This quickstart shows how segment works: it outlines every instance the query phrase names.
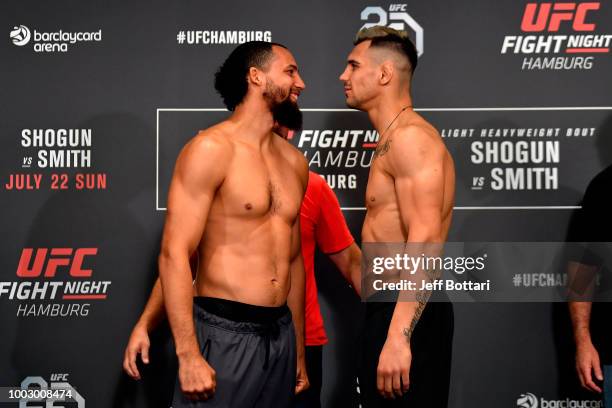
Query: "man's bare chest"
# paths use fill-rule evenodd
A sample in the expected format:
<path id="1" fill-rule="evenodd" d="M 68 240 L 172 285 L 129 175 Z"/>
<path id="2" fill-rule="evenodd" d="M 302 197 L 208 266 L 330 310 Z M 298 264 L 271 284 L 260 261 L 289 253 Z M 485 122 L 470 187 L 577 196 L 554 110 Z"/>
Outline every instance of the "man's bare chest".
<path id="1" fill-rule="evenodd" d="M 369 170 L 368 181 L 366 187 L 366 206 L 368 210 L 373 210 L 381 206 L 396 202 L 396 194 L 394 182 L 394 178 L 387 170 L 384 163 L 383 158 L 378 158 L 373 160 Z"/>
<path id="2" fill-rule="evenodd" d="M 291 223 L 299 213 L 302 194 L 302 187 L 298 176 L 294 168 L 286 161 L 281 158 L 264 158 L 259 155 L 243 155 L 234 159 L 217 194 L 216 200 L 226 214 L 257 218 L 267 216 L 279 216 Z"/>

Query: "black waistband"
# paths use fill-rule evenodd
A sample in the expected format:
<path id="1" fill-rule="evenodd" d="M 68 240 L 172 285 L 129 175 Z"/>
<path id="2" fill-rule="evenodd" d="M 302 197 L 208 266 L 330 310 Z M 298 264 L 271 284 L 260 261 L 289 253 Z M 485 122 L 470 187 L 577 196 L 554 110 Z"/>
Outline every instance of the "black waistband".
<path id="1" fill-rule="evenodd" d="M 276 307 L 272 307 L 253 305 L 225 299 L 209 297 L 198 297 L 193 298 L 194 304 L 200 307 L 205 311 L 226 319 L 238 322 L 256 323 L 263 324 L 273 323 L 288 313 L 289 309 L 286 304 Z"/>

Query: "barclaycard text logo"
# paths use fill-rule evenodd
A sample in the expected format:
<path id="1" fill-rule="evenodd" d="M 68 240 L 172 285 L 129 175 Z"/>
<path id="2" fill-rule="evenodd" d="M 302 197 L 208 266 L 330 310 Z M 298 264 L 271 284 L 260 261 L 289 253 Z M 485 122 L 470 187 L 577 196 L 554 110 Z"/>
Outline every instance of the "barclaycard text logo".
<path id="1" fill-rule="evenodd" d="M 24 25 L 14 26 L 10 33 L 10 38 L 15 45 L 20 47 L 31 43 L 34 51 L 38 53 L 53 53 L 57 52 L 64 53 L 68 52 L 70 47 L 80 43 L 93 43 L 102 41 L 102 29 L 96 31 L 88 32 L 68 32 L 63 30 L 46 32 L 30 29 Z"/>
<path id="2" fill-rule="evenodd" d="M 517 400 L 517 407 L 520 408 L 538 408 L 538 400 L 536 396 L 534 394 L 530 393 L 525 393 L 527 394 L 521 394 L 521 395 Z"/>
<path id="3" fill-rule="evenodd" d="M 30 41 L 31 37 L 31 33 L 29 29 L 23 25 L 15 26 L 10 33 L 10 37 L 14 45 L 19 46 L 24 46 Z"/>
<path id="4" fill-rule="evenodd" d="M 603 408 L 603 402 L 600 400 L 574 400 L 567 398 L 558 400 L 546 399 L 542 397 L 538 398 L 532 393 L 524 393 L 526 394 L 521 394 L 516 403 L 517 408 Z"/>
<path id="5" fill-rule="evenodd" d="M 406 4 L 390 4 L 387 12 L 384 8 L 377 6 L 370 6 L 365 8 L 361 13 L 361 20 L 368 21 L 360 28 L 362 29 L 380 25 L 401 31 L 409 31 L 407 27 L 411 29 L 414 34 L 415 45 L 419 57 L 424 53 L 424 31 L 420 24 L 408 13 Z M 375 17 L 376 21 L 369 21 L 371 17 Z"/>

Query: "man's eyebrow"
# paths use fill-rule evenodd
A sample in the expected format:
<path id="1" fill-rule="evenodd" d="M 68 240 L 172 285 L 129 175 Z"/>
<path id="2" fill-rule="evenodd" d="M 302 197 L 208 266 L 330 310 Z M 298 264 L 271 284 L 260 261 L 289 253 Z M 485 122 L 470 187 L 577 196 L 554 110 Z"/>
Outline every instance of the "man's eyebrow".
<path id="1" fill-rule="evenodd" d="M 348 64 L 360 65 L 361 64 L 357 61 L 353 59 L 350 59 L 348 60 L 347 61 Z"/>
<path id="2" fill-rule="evenodd" d="M 299 70 L 297 66 L 293 64 L 289 64 L 286 68 L 287 70 L 287 68 L 291 68 L 299 72 Z"/>

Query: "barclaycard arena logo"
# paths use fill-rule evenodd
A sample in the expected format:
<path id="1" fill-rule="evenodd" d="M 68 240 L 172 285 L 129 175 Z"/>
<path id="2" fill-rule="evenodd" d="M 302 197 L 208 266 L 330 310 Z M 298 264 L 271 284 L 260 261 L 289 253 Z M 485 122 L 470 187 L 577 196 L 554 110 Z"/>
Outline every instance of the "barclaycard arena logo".
<path id="1" fill-rule="evenodd" d="M 358 190 L 358 173 L 362 173 L 361 169 L 368 169 L 373 159 L 374 152 L 379 136 L 377 130 L 349 129 L 305 129 L 297 132 L 290 131 L 287 138 L 303 153 L 309 164 L 310 168 L 316 169 L 317 173 L 323 177 L 332 189 L 349 190 Z"/>
<path id="2" fill-rule="evenodd" d="M 526 4 L 523 13 L 520 27 L 522 34 L 518 35 L 506 35 L 503 40 L 501 48 L 501 54 L 511 54 L 524 56 L 521 65 L 521 70 L 587 70 L 593 67 L 596 55 L 608 54 L 612 35 L 597 32 L 597 17 L 603 3 L 599 2 L 560 2 L 556 3 L 546 2 L 531 2 Z"/>
<path id="3" fill-rule="evenodd" d="M 24 46 L 30 41 L 31 37 L 31 33 L 29 29 L 24 25 L 20 25 L 13 28 L 13 29 L 10 33 L 10 37 L 14 45 L 19 46 Z"/>
<path id="4" fill-rule="evenodd" d="M 384 8 L 377 6 L 370 6 L 365 8 L 361 13 L 361 20 L 368 21 L 360 28 L 363 29 L 379 25 L 384 26 L 401 31 L 410 31 L 406 28 L 410 28 L 414 34 L 415 44 L 419 57 L 424 53 L 424 30 L 412 16 L 408 13 L 406 4 L 390 4 L 387 12 Z M 369 21 L 373 17 L 375 21 Z"/>
<path id="5" fill-rule="evenodd" d="M 79 408 L 85 408 L 85 400 L 68 381 L 69 374 L 65 373 L 54 373 L 50 375 L 48 383 L 42 376 L 27 376 L 21 383 L 19 388 L 10 388 L 8 391 L 8 401 L 19 402 L 19 408 L 24 408 L 32 406 L 31 403 L 40 403 L 35 406 L 57 407 L 56 402 L 62 402 L 64 407 L 66 403 L 75 404 Z"/>
<path id="6" fill-rule="evenodd" d="M 527 394 L 521 394 L 521 395 L 517 400 L 517 407 L 520 408 L 538 408 L 538 400 L 536 396 L 534 394 L 530 393 L 525 393 Z"/>
<path id="7" fill-rule="evenodd" d="M 27 45 L 32 39 L 33 48 L 35 52 L 40 53 L 68 52 L 69 46 L 83 42 L 102 42 L 102 29 L 94 32 L 66 32 L 62 30 L 51 32 L 42 32 L 35 29 L 31 30 L 25 25 L 14 26 L 10 33 L 10 38 L 14 45 L 21 47 Z"/>
<path id="8" fill-rule="evenodd" d="M 16 272 L 17 281 L 6 281 L 0 282 L 0 300 L 5 299 L 17 303 L 16 317 L 86 317 L 89 313 L 91 304 L 82 301 L 97 300 L 106 300 L 111 282 L 93 280 L 93 270 L 87 268 L 98 253 L 98 248 L 87 247 L 83 248 L 67 248 L 23 248 Z"/>
<path id="9" fill-rule="evenodd" d="M 572 400 L 568 398 L 561 400 L 550 400 L 540 397 L 539 399 L 532 393 L 526 393 L 520 395 L 516 402 L 517 408 L 603 408 L 603 402 L 600 400 Z"/>

